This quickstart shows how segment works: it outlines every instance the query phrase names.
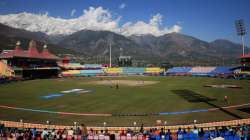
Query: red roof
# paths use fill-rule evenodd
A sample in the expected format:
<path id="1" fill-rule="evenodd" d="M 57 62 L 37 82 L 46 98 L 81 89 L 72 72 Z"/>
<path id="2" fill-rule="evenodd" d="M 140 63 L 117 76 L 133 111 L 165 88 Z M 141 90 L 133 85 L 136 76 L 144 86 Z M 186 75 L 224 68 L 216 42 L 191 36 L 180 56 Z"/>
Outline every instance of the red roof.
<path id="1" fill-rule="evenodd" d="M 245 53 L 243 57 L 243 55 L 239 58 L 250 58 L 250 53 L 246 54 Z"/>
<path id="2" fill-rule="evenodd" d="M 9 58 L 13 57 L 14 53 L 14 51 L 12 50 L 3 50 L 1 54 L 0 53 L 0 58 L 5 59 L 5 58 Z"/>
<path id="3" fill-rule="evenodd" d="M 42 56 L 43 57 L 47 59 L 52 59 L 50 58 L 58 59 L 58 57 L 51 53 L 49 51 L 47 48 L 44 48 L 41 54 Z"/>
<path id="4" fill-rule="evenodd" d="M 20 53 L 23 51 L 18 44 L 15 49 L 15 53 L 19 54 Z"/>
<path id="5" fill-rule="evenodd" d="M 40 55 L 36 47 L 36 42 L 32 40 L 31 40 L 29 44 L 28 52 L 28 56 L 30 57 L 34 57 L 35 58 L 39 56 L 40 58 Z"/>
<path id="6" fill-rule="evenodd" d="M 36 46 L 36 42 L 32 40 L 33 41 L 30 41 L 29 45 L 29 49 L 25 51 L 21 49 L 19 45 L 16 46 L 15 50 L 5 50 L 0 54 L 0 58 L 4 59 L 8 58 L 19 57 L 34 58 L 43 59 L 58 59 L 60 58 L 55 55 L 49 52 L 49 51 L 46 46 L 41 53 L 37 50 Z"/>
<path id="7" fill-rule="evenodd" d="M 69 61 L 70 59 L 70 57 L 66 55 L 65 57 L 64 55 L 63 61 Z"/>

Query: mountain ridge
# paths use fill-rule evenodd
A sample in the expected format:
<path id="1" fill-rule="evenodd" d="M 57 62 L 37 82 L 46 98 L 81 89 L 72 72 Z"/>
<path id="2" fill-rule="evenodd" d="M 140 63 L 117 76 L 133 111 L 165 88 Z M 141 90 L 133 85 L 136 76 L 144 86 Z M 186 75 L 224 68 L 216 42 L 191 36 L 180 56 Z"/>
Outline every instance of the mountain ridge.
<path id="1" fill-rule="evenodd" d="M 43 33 L 26 31 L 27 30 L 13 28 L 2 24 L 0 24 L 0 35 L 4 38 L 0 40 L 1 49 L 8 48 L 8 44 L 12 43 L 13 44 L 19 39 L 25 39 L 26 41 L 32 39 L 45 43 L 51 44 L 51 45 L 61 49 L 60 54 L 64 51 L 72 53 L 84 58 L 83 61 L 91 63 L 97 62 L 102 63 L 107 63 L 109 55 L 109 46 L 111 41 L 113 59 L 116 58 L 120 55 L 131 55 L 135 61 L 157 64 L 164 62 L 169 62 L 178 65 L 213 65 L 224 64 L 233 65 L 238 63 L 238 59 L 241 53 L 241 47 L 240 45 L 224 39 L 219 39 L 209 42 L 207 42 L 191 36 L 178 33 L 171 33 L 160 36 L 156 36 L 148 34 L 146 35 L 132 35 L 127 37 L 110 31 L 104 31 L 82 30 L 69 35 L 59 37 L 55 36 L 52 37 Z M 245 51 L 249 51 L 248 47 Z"/>

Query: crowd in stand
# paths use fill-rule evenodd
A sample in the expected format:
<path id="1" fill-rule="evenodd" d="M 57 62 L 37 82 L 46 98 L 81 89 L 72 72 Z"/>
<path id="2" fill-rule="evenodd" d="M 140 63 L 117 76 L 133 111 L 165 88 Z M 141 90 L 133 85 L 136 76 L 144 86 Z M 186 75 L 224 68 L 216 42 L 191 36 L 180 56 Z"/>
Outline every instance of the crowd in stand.
<path id="1" fill-rule="evenodd" d="M 250 140 L 250 125 L 240 125 L 232 127 L 226 127 L 204 128 L 197 128 L 195 127 L 191 129 L 190 128 L 184 129 L 180 128 L 177 130 L 166 130 L 163 128 L 159 129 L 155 128 L 152 128 L 148 130 L 144 129 L 143 124 L 139 130 L 135 129 L 134 130 L 130 129 L 110 132 L 106 129 L 98 131 L 95 131 L 92 129 L 87 130 L 87 128 L 83 123 L 81 126 L 73 128 L 73 127 L 67 130 L 65 129 L 61 130 L 49 129 L 46 128 L 42 130 L 39 130 L 35 128 L 26 129 L 10 128 L 6 127 L 2 124 L 0 127 L 0 140 L 88 140 L 131 140 L 210 140 L 214 139 L 237 140 Z"/>
<path id="2" fill-rule="evenodd" d="M 13 81 L 13 78 L 9 77 L 1 77 L 0 75 L 0 84 L 8 83 Z"/>
<path id="3" fill-rule="evenodd" d="M 24 78 L 14 77 L 10 77 L 0 76 L 0 84 L 4 84 L 13 82 L 25 80 Z"/>

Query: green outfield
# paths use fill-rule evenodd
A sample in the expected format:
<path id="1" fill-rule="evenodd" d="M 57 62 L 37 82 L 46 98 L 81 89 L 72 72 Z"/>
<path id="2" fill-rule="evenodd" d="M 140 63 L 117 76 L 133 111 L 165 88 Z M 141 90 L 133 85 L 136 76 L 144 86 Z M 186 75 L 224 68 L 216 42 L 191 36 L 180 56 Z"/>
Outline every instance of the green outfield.
<path id="1" fill-rule="evenodd" d="M 40 123 L 44 123 L 49 120 L 54 124 L 73 124 L 74 121 L 92 126 L 102 126 L 104 121 L 109 126 L 127 126 L 132 125 L 135 120 L 138 125 L 142 123 L 149 125 L 155 125 L 156 120 L 167 121 L 167 124 L 177 124 L 192 123 L 194 119 L 200 122 L 204 122 L 228 120 L 246 118 L 250 118 L 250 105 L 240 106 L 236 108 L 221 108 L 219 107 L 245 104 L 250 103 L 250 80 L 237 80 L 210 78 L 194 77 L 148 77 L 121 77 L 89 78 L 84 77 L 80 78 L 70 78 L 50 79 L 23 81 L 0 85 L 0 116 L 0 120 L 5 120 L 18 121 L 23 118 L 24 122 Z M 116 116 L 82 116 L 53 113 L 54 112 L 87 113 L 104 114 L 111 114 Z M 241 88 L 217 88 L 203 87 L 208 84 L 223 85 L 234 85 L 241 86 Z M 82 92 L 78 93 L 62 93 L 62 91 L 68 91 L 74 89 L 83 89 L 91 92 L 86 93 Z M 62 96 L 46 99 L 43 97 L 51 94 L 59 94 Z M 218 108 L 214 111 L 204 111 L 210 108 Z M 3 106 L 16 107 L 20 109 L 11 109 Z M 224 100 L 224 96 L 228 96 L 228 104 Z M 167 112 L 168 114 L 159 115 L 160 112 Z M 199 110 L 196 112 L 188 112 L 191 110 Z"/>

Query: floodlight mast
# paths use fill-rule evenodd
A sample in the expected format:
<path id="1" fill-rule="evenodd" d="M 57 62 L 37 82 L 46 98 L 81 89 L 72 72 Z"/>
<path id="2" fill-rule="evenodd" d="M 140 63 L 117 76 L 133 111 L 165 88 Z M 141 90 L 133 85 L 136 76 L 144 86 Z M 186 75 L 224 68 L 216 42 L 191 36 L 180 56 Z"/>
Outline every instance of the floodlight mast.
<path id="1" fill-rule="evenodd" d="M 244 37 L 246 34 L 246 29 L 244 24 L 244 20 L 242 19 L 237 20 L 235 21 L 235 25 L 237 33 L 237 35 L 241 37 L 242 51 L 242 56 L 244 56 L 245 52 L 245 48 Z"/>
<path id="2" fill-rule="evenodd" d="M 112 67 L 112 56 L 111 55 L 112 51 L 111 42 L 109 42 L 110 55 L 110 62 L 109 67 Z"/>
<path id="3" fill-rule="evenodd" d="M 107 40 L 107 44 L 109 47 L 109 67 L 112 67 L 112 44 L 113 36 L 111 33 L 109 36 L 108 34 Z"/>
<path id="4" fill-rule="evenodd" d="M 245 52 L 245 46 L 244 41 L 244 37 L 245 36 L 241 35 L 241 39 L 242 47 L 242 56 L 244 56 Z"/>

